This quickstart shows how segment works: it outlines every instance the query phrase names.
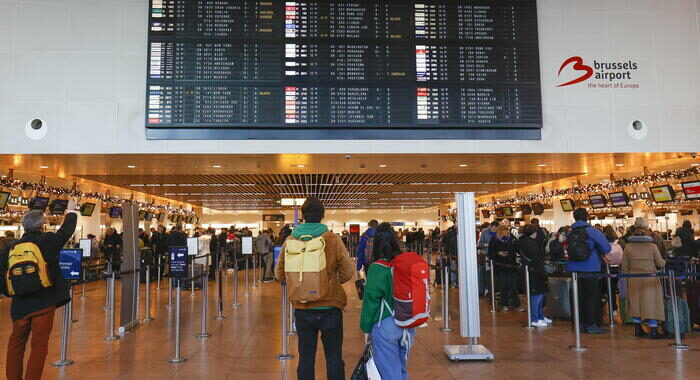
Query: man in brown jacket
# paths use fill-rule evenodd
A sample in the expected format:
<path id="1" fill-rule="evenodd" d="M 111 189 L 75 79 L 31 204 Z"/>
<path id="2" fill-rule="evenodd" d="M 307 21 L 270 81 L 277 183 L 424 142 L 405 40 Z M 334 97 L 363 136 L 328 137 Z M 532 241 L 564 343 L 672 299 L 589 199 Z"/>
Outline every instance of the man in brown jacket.
<path id="1" fill-rule="evenodd" d="M 347 303 L 347 298 L 341 284 L 351 280 L 354 275 L 354 267 L 340 238 L 324 225 L 320 223 L 324 216 L 324 207 L 320 200 L 312 197 L 307 199 L 301 209 L 305 223 L 298 226 L 294 229 L 288 240 L 307 240 L 322 236 L 325 242 L 325 250 L 327 276 L 330 280 L 327 291 L 318 300 L 305 303 L 294 302 L 296 325 L 298 340 L 299 362 L 297 369 L 297 380 L 315 380 L 315 361 L 318 336 L 320 330 L 326 359 L 327 380 L 345 380 L 344 363 L 342 357 L 343 327 L 343 318 L 342 311 Z M 281 281 L 286 281 L 284 245 L 275 270 L 275 277 Z"/>

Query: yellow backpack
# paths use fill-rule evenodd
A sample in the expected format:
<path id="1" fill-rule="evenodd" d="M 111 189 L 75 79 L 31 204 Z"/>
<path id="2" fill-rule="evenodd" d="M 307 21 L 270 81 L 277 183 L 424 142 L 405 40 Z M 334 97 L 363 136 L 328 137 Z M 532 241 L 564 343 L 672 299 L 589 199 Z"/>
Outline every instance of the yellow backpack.
<path id="1" fill-rule="evenodd" d="M 8 269 L 6 276 L 7 289 L 10 296 L 25 296 L 30 295 L 39 291 L 53 286 L 53 282 L 49 273 L 49 269 L 41 251 L 37 245 L 31 242 L 22 242 L 15 245 L 10 252 L 8 256 Z"/>
<path id="2" fill-rule="evenodd" d="M 284 262 L 288 289 L 288 296 L 291 301 L 304 303 L 318 300 L 328 292 L 328 277 L 326 269 L 325 241 L 322 236 L 314 238 L 309 235 L 301 236 L 299 240 L 288 239 L 285 244 L 285 264 Z M 312 238 L 309 240 L 301 240 L 305 238 Z"/>

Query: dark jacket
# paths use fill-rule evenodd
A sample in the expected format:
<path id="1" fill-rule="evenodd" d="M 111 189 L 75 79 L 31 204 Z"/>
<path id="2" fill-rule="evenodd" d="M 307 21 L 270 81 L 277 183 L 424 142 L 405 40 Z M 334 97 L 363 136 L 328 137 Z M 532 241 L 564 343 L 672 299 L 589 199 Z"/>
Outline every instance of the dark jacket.
<path id="1" fill-rule="evenodd" d="M 674 255 L 680 257 L 696 257 L 698 250 L 698 246 L 694 238 L 694 231 L 690 228 L 684 228 L 682 227 L 676 230 L 676 235 L 681 238 L 682 246 L 674 250 Z"/>
<path id="2" fill-rule="evenodd" d="M 74 233 L 78 215 L 72 212 L 67 214 L 61 227 L 56 233 L 51 232 L 43 233 L 38 231 L 25 233 L 17 243 L 26 242 L 33 242 L 38 246 L 47 263 L 54 286 L 42 290 L 29 296 L 23 297 L 16 296 L 12 298 L 11 315 L 13 322 L 27 315 L 52 306 L 61 307 L 70 301 L 69 287 L 63 277 L 59 264 L 59 252 Z M 0 259 L 0 272 L 4 277 L 7 270 L 8 255 L 11 248 L 8 246 L 2 253 Z M 6 286 L 3 279 L 2 291 L 6 294 Z"/>
<path id="3" fill-rule="evenodd" d="M 120 261 L 120 248 L 118 248 L 122 246 L 122 240 L 119 234 L 115 233 L 105 236 L 103 244 L 105 245 L 105 259 L 113 261 Z"/>
<path id="4" fill-rule="evenodd" d="M 554 239 L 549 242 L 549 260 L 556 262 L 560 262 L 564 260 L 565 251 L 564 246 L 558 239 Z"/>
<path id="5" fill-rule="evenodd" d="M 164 233 L 156 232 L 151 240 L 154 247 L 156 253 L 161 255 L 166 253 L 168 248 L 168 234 Z"/>
<path id="6" fill-rule="evenodd" d="M 515 271 L 516 273 L 519 269 L 519 265 L 517 261 L 518 248 L 516 239 L 512 235 L 508 237 L 508 239 L 504 241 L 499 239 L 495 234 L 488 246 L 488 257 L 492 260 L 496 270 Z M 504 252 L 505 256 L 499 254 L 499 252 Z"/>
<path id="7" fill-rule="evenodd" d="M 367 245 L 369 238 L 373 238 L 375 233 L 376 229 L 375 227 L 369 227 L 361 237 L 358 245 L 357 254 L 357 270 L 361 270 L 366 264 L 367 259 L 365 256 L 365 249 Z M 370 260 L 373 258 L 369 258 Z"/>
<path id="8" fill-rule="evenodd" d="M 183 247 L 187 246 L 187 238 L 185 234 L 181 231 L 178 231 L 174 230 L 169 233 L 167 243 L 168 247 Z"/>
<path id="9" fill-rule="evenodd" d="M 521 255 L 523 259 L 523 263 L 527 265 L 530 273 L 529 279 L 530 285 L 530 290 L 531 294 L 545 294 L 548 290 L 548 281 L 544 266 L 544 254 L 542 246 L 536 239 L 533 239 L 529 236 L 522 236 L 519 240 L 519 247 Z"/>

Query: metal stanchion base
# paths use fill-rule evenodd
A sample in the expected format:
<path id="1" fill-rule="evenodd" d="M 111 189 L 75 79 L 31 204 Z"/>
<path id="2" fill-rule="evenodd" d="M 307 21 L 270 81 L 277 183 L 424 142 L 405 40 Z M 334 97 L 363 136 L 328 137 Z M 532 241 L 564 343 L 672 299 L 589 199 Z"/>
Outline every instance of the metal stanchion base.
<path id="1" fill-rule="evenodd" d="M 287 331 L 287 336 L 294 336 L 298 334 L 294 331 L 289 331 L 288 333 Z"/>
<path id="2" fill-rule="evenodd" d="M 168 360 L 169 363 L 179 363 L 183 362 L 187 360 L 186 358 L 173 358 Z"/>
<path id="3" fill-rule="evenodd" d="M 61 367 L 70 365 L 74 364 L 74 361 L 72 360 L 58 360 L 60 361 L 53 362 L 51 365 L 55 367 Z"/>
<path id="4" fill-rule="evenodd" d="M 102 308 L 101 306 L 101 309 L 107 311 L 105 310 L 110 310 L 111 308 L 107 306 L 103 306 Z"/>
<path id="5" fill-rule="evenodd" d="M 238 307 L 242 305 L 239 303 L 235 303 L 230 306 L 234 307 Z"/>
<path id="6" fill-rule="evenodd" d="M 573 346 L 569 346 L 569 349 L 576 352 L 583 352 L 587 351 L 587 347 L 582 346 L 580 347 Z"/>
<path id="7" fill-rule="evenodd" d="M 196 338 L 201 339 L 207 338 L 212 336 L 210 335 L 212 334 L 206 333 L 204 334 L 198 334 L 197 333 Z"/>
<path id="8" fill-rule="evenodd" d="M 103 339 L 107 341 L 112 341 L 119 340 L 120 338 L 120 336 L 116 335 L 111 335 L 113 336 L 109 336 L 105 338 Z"/>
<path id="9" fill-rule="evenodd" d="M 669 344 L 669 348 L 670 347 L 677 350 L 688 350 L 689 348 L 689 346 L 684 344 L 680 344 L 673 343 Z"/>
<path id="10" fill-rule="evenodd" d="M 444 350 L 446 354 L 451 361 L 494 361 L 494 355 L 485 347 L 482 345 L 476 344 L 474 345 L 445 345 Z"/>
<path id="11" fill-rule="evenodd" d="M 523 325 L 523 328 L 528 330 L 532 330 L 537 329 L 533 326 L 531 325 L 527 326 L 529 325 L 525 325 L 524 327 Z"/>
<path id="12" fill-rule="evenodd" d="M 294 358 L 294 355 L 292 354 L 280 354 L 275 357 L 279 360 L 290 360 Z"/>
<path id="13" fill-rule="evenodd" d="M 452 332 L 455 331 L 451 328 L 440 328 L 440 331 L 445 332 Z"/>
<path id="14" fill-rule="evenodd" d="M 214 319 L 217 320 L 223 320 L 227 318 L 224 316 L 218 316 Z"/>
<path id="15" fill-rule="evenodd" d="M 153 318 L 149 317 L 147 318 L 145 318 L 140 321 L 142 322 L 149 322 L 154 320 Z"/>
<path id="16" fill-rule="evenodd" d="M 166 309 L 171 310 L 173 307 L 173 305 L 166 305 Z"/>
<path id="17" fill-rule="evenodd" d="M 80 299 L 85 299 L 89 297 L 87 296 L 82 296 L 81 294 Z"/>

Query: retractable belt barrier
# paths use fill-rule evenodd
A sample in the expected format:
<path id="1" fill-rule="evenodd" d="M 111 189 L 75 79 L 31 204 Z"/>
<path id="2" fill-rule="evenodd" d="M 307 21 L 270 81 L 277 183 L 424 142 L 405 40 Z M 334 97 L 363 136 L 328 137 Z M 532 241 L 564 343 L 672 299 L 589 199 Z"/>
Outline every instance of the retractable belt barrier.
<path id="1" fill-rule="evenodd" d="M 581 345 L 580 338 L 580 327 L 578 309 L 579 311 L 578 286 L 578 278 L 603 278 L 607 279 L 618 278 L 662 278 L 667 277 L 674 281 L 678 279 L 693 279 L 698 276 L 698 272 L 686 272 L 676 273 L 672 270 L 667 272 L 645 273 L 626 274 L 622 273 L 618 274 L 585 272 L 572 272 L 574 307 L 574 317 L 575 345 L 569 347 L 571 349 L 580 352 L 587 350 Z M 676 289 L 675 285 L 670 287 L 674 333 L 675 342 L 669 345 L 676 350 L 685 350 L 689 347 L 682 343 L 682 337 L 680 331 Z"/>
<path id="2" fill-rule="evenodd" d="M 180 337 L 181 323 L 181 284 L 184 282 L 191 282 L 199 278 L 203 278 L 209 274 L 204 271 L 202 274 L 182 279 L 177 279 L 175 302 L 175 338 L 174 357 L 167 361 L 171 363 L 179 363 L 188 360 L 181 356 L 181 341 Z M 206 333 L 206 293 L 203 294 L 202 323 L 202 332 L 195 337 L 202 338 L 210 337 L 210 335 Z"/>

